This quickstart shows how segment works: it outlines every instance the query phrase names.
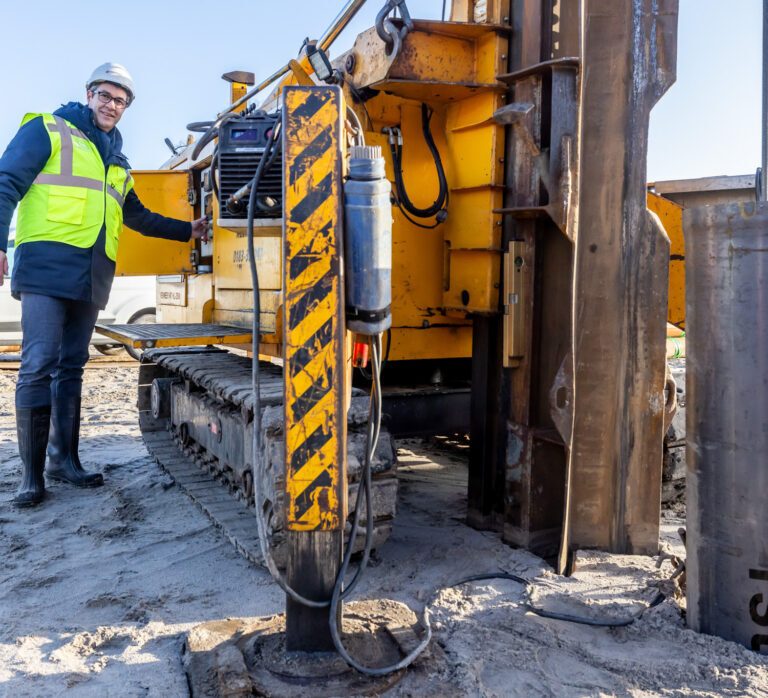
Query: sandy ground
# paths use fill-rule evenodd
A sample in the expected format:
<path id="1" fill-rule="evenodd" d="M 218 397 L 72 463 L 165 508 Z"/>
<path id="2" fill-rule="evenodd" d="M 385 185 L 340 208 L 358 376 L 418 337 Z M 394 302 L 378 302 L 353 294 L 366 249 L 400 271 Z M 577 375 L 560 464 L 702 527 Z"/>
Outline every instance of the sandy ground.
<path id="1" fill-rule="evenodd" d="M 185 631 L 201 622 L 232 617 L 269 615 L 283 611 L 284 597 L 265 572 L 246 563 L 148 457 L 136 426 L 134 366 L 86 371 L 81 453 L 85 466 L 104 469 L 106 486 L 85 492 L 54 484 L 45 505 L 30 511 L 15 511 L 10 504 L 20 472 L 13 417 L 14 372 L 0 371 L 0 626 L 0 696 L 187 696 L 188 690 L 180 656 Z M 524 590 L 512 581 L 495 580 L 443 590 L 431 614 L 443 664 L 433 671 L 408 674 L 389 695 L 505 696 L 768 696 L 768 659 L 734 644 L 686 630 L 680 601 L 668 600 L 625 629 L 595 628 L 541 618 L 526 611 Z M 638 610 L 673 570 L 667 561 L 658 570 L 652 558 L 581 553 L 577 573 L 570 579 L 559 578 L 542 560 L 503 545 L 495 534 L 475 531 L 463 525 L 466 466 L 461 453 L 416 441 L 405 443 L 400 451 L 401 481 L 400 511 L 391 540 L 379 551 L 357 598 L 395 599 L 417 610 L 433 589 L 467 575 L 502 570 L 537 580 L 532 599 L 540 606 L 582 615 L 623 617 Z M 666 542 L 683 554 L 674 532 L 682 521 L 671 517 L 662 521 Z"/>

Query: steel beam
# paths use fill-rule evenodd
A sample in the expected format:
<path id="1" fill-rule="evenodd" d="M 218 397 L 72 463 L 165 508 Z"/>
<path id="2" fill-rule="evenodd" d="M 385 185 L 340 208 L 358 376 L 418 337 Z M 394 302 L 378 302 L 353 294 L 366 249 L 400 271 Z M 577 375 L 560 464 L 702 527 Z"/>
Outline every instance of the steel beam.
<path id="1" fill-rule="evenodd" d="M 675 80 L 678 0 L 585 0 L 583 7 L 582 60 L 579 101 L 581 111 L 578 216 L 574 293 L 574 366 L 571 451 L 568 472 L 566 510 L 560 564 L 565 567 L 567 554 L 580 547 L 593 547 L 622 553 L 651 554 L 658 551 L 665 372 L 665 333 L 669 241 L 657 219 L 647 211 L 645 188 L 649 111 Z"/>
<path id="2" fill-rule="evenodd" d="M 559 571 L 567 570 L 570 552 L 577 547 L 593 547 L 620 552 L 652 552 L 657 548 L 664 404 L 664 351 L 668 239 L 645 205 L 646 154 L 649 110 L 674 80 L 677 0 L 561 0 L 513 0 L 509 73 L 498 78 L 510 85 L 509 104 L 495 115 L 507 128 L 504 246 L 508 258 L 503 292 L 508 346 L 516 346 L 496 381 L 504 406 L 497 425 L 503 432 L 506 479 L 504 540 L 556 558 Z"/>
<path id="3" fill-rule="evenodd" d="M 338 87 L 287 87 L 284 92 L 284 326 L 285 441 L 287 521 L 289 552 L 286 580 L 298 592 L 314 600 L 329 600 L 341 561 L 346 501 L 346 434 L 343 293 L 341 273 L 342 227 L 342 95 Z M 288 598 L 286 612 L 286 645 L 288 650 L 321 651 L 333 649 L 326 608 L 307 608 Z"/>
<path id="4" fill-rule="evenodd" d="M 520 113 L 507 130 L 507 190 L 504 207 L 504 242 L 507 264 L 504 275 L 505 327 L 514 334 L 505 344 L 515 346 L 514 357 L 508 355 L 501 385 L 508 387 L 507 419 L 502 425 L 505 462 L 505 505 L 504 540 L 550 558 L 556 557 L 561 533 L 568 444 L 557 429 L 550 408 L 550 390 L 571 355 L 572 262 L 573 252 L 569 207 L 577 183 L 572 171 L 577 152 L 576 124 L 577 96 L 575 92 L 577 60 L 562 53 L 573 42 L 555 41 L 553 4 L 547 0 L 516 0 L 511 4 L 515 31 L 510 46 L 509 73 L 499 78 L 510 85 L 510 103 L 505 111 Z M 560 35 L 573 37 L 573 27 L 560 22 Z"/>

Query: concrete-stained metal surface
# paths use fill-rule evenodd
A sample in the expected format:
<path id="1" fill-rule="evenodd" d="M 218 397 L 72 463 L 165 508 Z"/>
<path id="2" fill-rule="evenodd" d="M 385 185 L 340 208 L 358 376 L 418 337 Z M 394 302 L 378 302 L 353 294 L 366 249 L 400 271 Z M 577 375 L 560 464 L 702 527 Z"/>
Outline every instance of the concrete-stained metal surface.
<path id="1" fill-rule="evenodd" d="M 768 511 L 764 500 L 768 489 L 768 390 L 768 328 L 765 317 L 768 300 L 768 203 L 729 203 L 688 209 L 683 213 L 689 264 L 687 279 L 688 300 L 687 413 L 687 604 L 689 625 L 696 631 L 717 635 L 768 654 Z"/>

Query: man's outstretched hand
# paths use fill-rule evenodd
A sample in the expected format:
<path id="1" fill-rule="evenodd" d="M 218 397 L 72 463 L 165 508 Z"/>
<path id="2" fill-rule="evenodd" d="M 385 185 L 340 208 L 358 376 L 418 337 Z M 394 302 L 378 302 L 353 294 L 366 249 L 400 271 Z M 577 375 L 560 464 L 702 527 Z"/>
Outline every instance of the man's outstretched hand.
<path id="1" fill-rule="evenodd" d="M 209 238 L 209 222 L 206 216 L 204 216 L 192 222 L 192 230 L 191 239 L 200 239 L 204 242 L 208 242 Z"/>
<path id="2" fill-rule="evenodd" d="M 0 250 L 0 286 L 3 286 L 5 276 L 7 276 L 9 272 L 9 268 L 8 261 L 6 253 Z"/>

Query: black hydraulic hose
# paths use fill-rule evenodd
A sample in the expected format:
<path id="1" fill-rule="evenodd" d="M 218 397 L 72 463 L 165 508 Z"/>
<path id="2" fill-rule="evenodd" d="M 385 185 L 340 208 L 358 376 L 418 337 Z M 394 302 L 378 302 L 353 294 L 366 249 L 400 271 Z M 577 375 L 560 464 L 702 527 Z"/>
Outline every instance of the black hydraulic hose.
<path id="1" fill-rule="evenodd" d="M 424 224 L 417 221 L 409 215 L 399 200 L 395 197 L 393 197 L 393 201 L 394 205 L 396 205 L 403 215 L 411 224 L 423 229 L 433 229 L 440 225 L 444 220 L 437 220 L 431 224 Z"/>
<path id="2" fill-rule="evenodd" d="M 621 619 L 605 619 L 581 617 L 549 611 L 536 607 L 531 604 L 527 604 L 526 608 L 533 613 L 541 617 L 596 627 L 626 627 L 630 625 L 640 618 L 645 611 L 658 605 L 665 599 L 665 596 L 660 590 L 648 604 L 648 605 L 632 615 Z"/>
<path id="3" fill-rule="evenodd" d="M 371 390 L 369 416 L 366 432 L 365 453 L 361 471 L 361 477 L 357 495 L 354 514 L 347 547 L 340 570 L 337 577 L 333 593 L 338 594 L 340 599 L 346 599 L 361 579 L 369 561 L 373 543 L 374 523 L 372 500 L 372 490 L 371 473 L 373 457 L 378 444 L 382 412 L 382 402 L 380 384 L 374 383 Z M 366 502 L 366 535 L 363 555 L 352 580 L 345 585 L 344 580 L 352 555 L 359 525 L 363 494 Z M 371 338 L 371 349 L 372 357 L 381 357 L 380 334 Z M 333 626 L 336 613 L 332 597 L 330 621 Z"/>
<path id="4" fill-rule="evenodd" d="M 529 593 L 533 583 L 522 577 L 507 572 L 494 572 L 494 573 L 470 575 L 447 585 L 435 589 L 423 607 L 420 622 L 425 631 L 425 635 L 417 647 L 405 657 L 395 664 L 385 667 L 375 668 L 363 666 L 353 659 L 341 644 L 335 621 L 335 609 L 332 605 L 331 616 L 331 629 L 337 649 L 346 662 L 362 673 L 373 676 L 382 676 L 404 669 L 415 661 L 431 641 L 432 633 L 430 619 L 430 608 L 443 590 L 473 582 L 500 579 L 510 580 L 522 585 Z M 547 611 L 534 606 L 530 603 L 523 604 L 525 609 L 541 617 L 596 627 L 626 627 L 641 618 L 645 611 L 658 605 L 665 599 L 665 595 L 660 590 L 646 606 L 630 616 L 614 619 L 588 618 Z"/>
<path id="5" fill-rule="evenodd" d="M 197 141 L 190 157 L 192 161 L 196 160 L 205 146 L 211 141 L 218 136 L 219 130 L 221 126 L 229 121 L 243 118 L 241 113 L 229 112 L 215 121 L 209 122 L 193 122 L 187 125 L 187 130 L 195 132 L 200 132 L 204 131 L 204 135 Z"/>
<path id="6" fill-rule="evenodd" d="M 210 124 L 204 133 L 204 134 L 196 143 L 191 154 L 191 160 L 196 160 L 203 148 L 218 135 L 218 126 L 216 122 L 210 122 Z M 187 125 L 187 129 L 195 132 L 199 132 L 200 128 L 192 128 L 194 127 L 198 127 L 207 122 L 195 122 Z"/>
<path id="7" fill-rule="evenodd" d="M 193 122 L 189 123 L 186 127 L 188 131 L 195 132 L 205 132 L 216 122 L 210 121 L 200 121 L 198 122 Z"/>
<path id="8" fill-rule="evenodd" d="M 430 227 L 434 227 L 444 221 L 447 216 L 447 206 L 449 199 L 449 190 L 446 176 L 440 155 L 431 132 L 430 124 L 433 113 L 426 103 L 422 103 L 421 108 L 423 135 L 434 161 L 437 173 L 439 186 L 438 196 L 430 206 L 423 208 L 417 207 L 411 200 L 405 187 L 402 168 L 402 141 L 390 137 L 390 148 L 392 155 L 395 180 L 396 203 L 403 211 L 405 215 L 410 214 L 415 217 L 422 218 L 437 217 L 436 223 Z M 415 223 L 423 227 L 421 223 Z"/>
<path id="9" fill-rule="evenodd" d="M 666 598 L 663 592 L 658 591 L 652 600 L 643 608 L 634 614 L 623 618 L 611 619 L 589 618 L 549 611 L 539 608 L 528 602 L 523 606 L 529 611 L 541 617 L 596 627 L 625 627 L 632 624 L 642 616 L 645 611 L 658 605 Z M 524 586 L 528 594 L 533 586 L 529 580 L 514 574 L 503 572 L 496 573 L 480 574 L 468 576 L 437 590 L 431 597 L 427 605 L 431 605 L 440 591 L 472 582 L 499 579 L 504 579 L 513 581 Z"/>
<path id="10" fill-rule="evenodd" d="M 210 168 L 211 187 L 215 197 L 215 200 L 221 204 L 220 199 L 220 193 L 216 177 L 216 173 L 219 161 L 219 156 L 218 145 L 214 150 L 212 157 Z"/>
<path id="11" fill-rule="evenodd" d="M 333 590 L 329 615 L 329 628 L 337 651 L 348 664 L 361 673 L 372 676 L 384 676 L 407 667 L 419 657 L 431 641 L 432 631 L 428 616 L 428 604 L 423 609 L 422 624 L 426 632 L 417 647 L 395 664 L 383 667 L 369 667 L 362 664 L 352 657 L 345 647 L 342 640 L 340 624 L 337 620 L 339 604 L 342 598 L 342 590 L 343 580 L 351 560 L 352 536 Z M 372 394 L 372 405 L 373 419 L 369 421 L 369 434 L 373 436 L 370 447 L 366 449 L 365 479 L 367 488 L 370 488 L 370 470 L 373 451 L 380 432 L 382 409 L 380 375 L 382 346 L 380 333 L 373 337 L 371 348 L 373 381 Z M 367 545 L 355 582 L 367 563 L 369 550 Z M 368 516 L 371 517 L 371 499 L 369 494 L 368 499 Z"/>

